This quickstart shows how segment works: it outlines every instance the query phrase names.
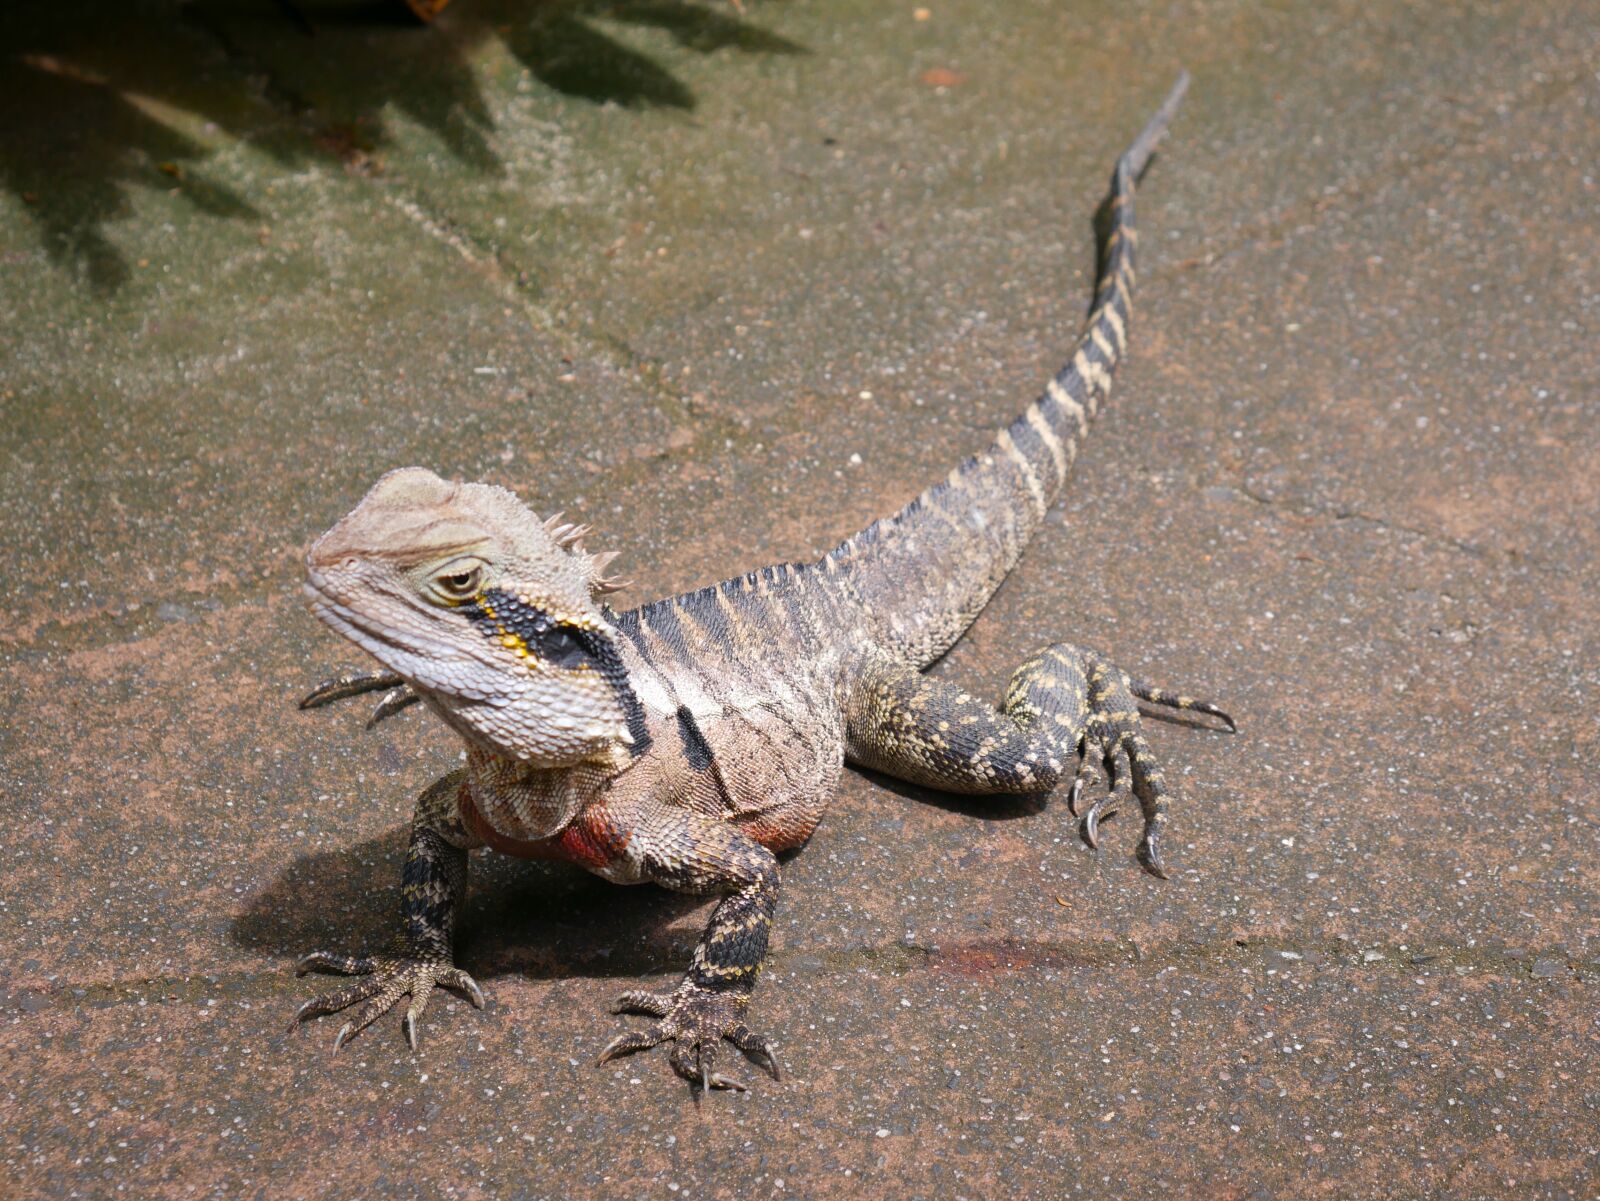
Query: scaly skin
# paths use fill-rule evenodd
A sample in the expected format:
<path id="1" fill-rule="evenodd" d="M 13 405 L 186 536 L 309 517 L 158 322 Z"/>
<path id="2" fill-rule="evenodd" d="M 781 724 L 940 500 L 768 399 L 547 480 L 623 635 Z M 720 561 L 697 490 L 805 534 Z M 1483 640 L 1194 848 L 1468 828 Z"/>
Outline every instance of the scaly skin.
<path id="1" fill-rule="evenodd" d="M 813 563 L 778 565 L 619 614 L 600 600 L 619 585 L 601 574 L 610 557 L 582 550 L 583 528 L 537 518 L 504 489 L 446 482 L 419 467 L 390 473 L 308 553 L 309 592 L 316 615 L 378 658 L 384 672 L 329 681 L 302 703 L 307 707 L 383 689 L 375 721 L 419 700 L 464 738 L 468 763 L 427 790 L 417 808 L 402 895 L 402 928 L 389 952 L 366 960 L 316 951 L 301 966 L 364 975 L 364 980 L 306 1004 L 296 1019 L 363 1004 L 335 1040 L 338 1046 L 409 994 L 404 1030 L 415 1046 L 417 1020 L 434 984 L 456 987 L 482 1003 L 476 984 L 451 962 L 451 934 L 472 848 L 569 860 L 618 883 L 653 882 L 688 893 L 721 896 L 682 981 L 671 993 L 628 992 L 617 1006 L 658 1020 L 612 1040 L 601 1061 L 672 1040 L 671 1066 L 704 1089 L 745 1086 L 715 1066 L 723 1037 L 776 1078 L 777 1056 L 744 1019 L 765 954 L 780 881 L 775 853 L 804 844 L 822 816 L 846 761 L 935 788 L 974 794 L 1046 793 L 1070 775 L 1073 812 L 1099 765 L 1109 788 L 1080 815 L 1085 840 L 1096 845 L 1099 821 L 1129 792 L 1145 817 L 1140 853 L 1147 870 L 1163 878 L 1167 790 L 1142 731 L 1136 699 L 1231 720 L 1213 705 L 1136 681 L 1098 652 L 1055 642 L 1019 667 L 997 708 L 922 672 L 969 627 L 1016 561 L 1061 489 L 1125 350 L 1135 278 L 1134 184 L 1180 101 L 1184 79 L 1115 168 L 1096 302 L 1068 365 L 984 453 L 970 458 L 892 517 L 872 524 Z"/>

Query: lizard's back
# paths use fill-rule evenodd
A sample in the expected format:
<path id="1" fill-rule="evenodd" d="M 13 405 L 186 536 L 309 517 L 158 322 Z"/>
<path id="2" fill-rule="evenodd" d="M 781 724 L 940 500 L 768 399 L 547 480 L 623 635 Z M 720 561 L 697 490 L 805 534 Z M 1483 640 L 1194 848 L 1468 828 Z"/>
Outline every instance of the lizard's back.
<path id="1" fill-rule="evenodd" d="M 732 820 L 765 846 L 778 850 L 801 844 L 809 836 L 839 778 L 844 760 L 844 734 L 839 693 L 852 633 L 865 629 L 859 609 L 828 582 L 836 568 L 784 563 L 616 615 L 615 623 L 635 661 L 629 665 L 636 695 L 646 712 L 657 781 L 681 804 Z"/>
<path id="2" fill-rule="evenodd" d="M 838 714 L 852 678 L 869 661 L 889 660 L 922 669 L 942 655 L 971 624 L 1020 557 L 1059 492 L 1126 347 L 1135 278 L 1134 183 L 1182 98 L 1180 85 L 1118 162 L 1112 178 L 1109 231 L 1102 252 L 1093 308 L 1069 360 L 1038 399 L 998 434 L 987 450 L 966 460 L 892 516 L 867 526 L 812 564 L 774 566 L 621 614 L 617 622 L 661 686 L 650 707 L 675 714 L 684 707 L 714 750 L 733 761 L 760 746 L 776 750 L 778 772 L 815 770 L 839 748 Z"/>

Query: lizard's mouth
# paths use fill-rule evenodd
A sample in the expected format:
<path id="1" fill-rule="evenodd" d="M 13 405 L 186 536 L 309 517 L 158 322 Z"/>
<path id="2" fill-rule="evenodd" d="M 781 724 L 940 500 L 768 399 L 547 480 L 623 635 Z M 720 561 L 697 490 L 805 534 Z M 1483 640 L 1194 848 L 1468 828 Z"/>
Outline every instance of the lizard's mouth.
<path id="1" fill-rule="evenodd" d="M 454 649 L 399 625 L 377 621 L 335 598 L 329 581 L 320 573 L 313 571 L 303 588 L 314 616 L 345 638 L 409 680 L 418 660 L 440 662 L 456 657 Z"/>

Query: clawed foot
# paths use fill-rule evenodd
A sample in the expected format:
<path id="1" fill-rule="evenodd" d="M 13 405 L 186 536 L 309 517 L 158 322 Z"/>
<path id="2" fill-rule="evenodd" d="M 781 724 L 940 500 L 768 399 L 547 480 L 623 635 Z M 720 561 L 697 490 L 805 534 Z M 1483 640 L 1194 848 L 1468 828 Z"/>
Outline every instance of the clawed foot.
<path id="1" fill-rule="evenodd" d="M 397 675 L 389 673 L 370 673 L 345 675 L 324 681 L 298 703 L 301 710 L 322 707 L 331 703 L 381 690 L 385 691 L 367 722 L 367 729 L 371 729 L 384 719 L 400 712 L 420 699 L 417 693 Z"/>
<path id="2" fill-rule="evenodd" d="M 417 1026 L 435 986 L 448 987 L 464 994 L 476 1008 L 485 1007 L 484 993 L 472 977 L 445 959 L 429 959 L 400 955 L 350 957 L 319 950 L 303 957 L 297 964 L 297 976 L 315 970 L 369 977 L 332 993 L 313 998 L 300 1007 L 291 1024 L 291 1031 L 307 1018 L 343 1010 L 360 1001 L 366 1002 L 335 1036 L 334 1052 L 390 1009 L 404 996 L 412 998 L 403 1021 L 403 1030 L 413 1052 L 418 1048 Z"/>
<path id="3" fill-rule="evenodd" d="M 721 1038 L 725 1038 L 776 1080 L 781 1078 L 778 1063 L 767 1039 L 749 1030 L 742 1018 L 749 994 L 712 991 L 686 982 L 671 994 L 636 991 L 623 995 L 613 1006 L 614 1013 L 644 1013 L 661 1019 L 646 1030 L 620 1034 L 602 1051 L 599 1063 L 656 1046 L 663 1041 L 674 1040 L 669 1062 L 681 1077 L 709 1091 L 713 1088 L 746 1091 L 747 1085 L 714 1069 Z"/>
<path id="4" fill-rule="evenodd" d="M 1141 730 L 1141 717 L 1134 697 L 1182 711 L 1202 712 L 1220 718 L 1232 731 L 1237 729 L 1233 719 L 1209 702 L 1174 694 L 1129 677 L 1099 655 L 1086 655 L 1090 711 L 1079 748 L 1080 762 L 1067 799 L 1070 811 L 1079 818 L 1081 836 L 1091 848 L 1099 849 L 1099 823 L 1116 813 L 1119 805 L 1130 793 L 1139 802 L 1145 823 L 1138 856 L 1148 872 L 1160 878 L 1169 878 L 1161 850 L 1161 834 L 1167 821 L 1164 777 Z M 1106 776 L 1108 790 L 1080 814 L 1079 803 L 1095 775 L 1095 761 Z M 1126 762 L 1126 771 L 1118 770 L 1121 762 Z"/>

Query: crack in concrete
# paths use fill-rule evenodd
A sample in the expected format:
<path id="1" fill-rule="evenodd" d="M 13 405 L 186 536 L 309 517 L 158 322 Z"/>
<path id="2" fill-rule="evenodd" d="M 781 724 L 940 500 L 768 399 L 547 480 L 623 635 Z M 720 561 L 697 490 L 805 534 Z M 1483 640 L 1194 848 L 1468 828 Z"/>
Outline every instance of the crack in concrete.
<path id="1" fill-rule="evenodd" d="M 1381 181 L 1385 183 L 1406 181 L 1462 153 L 1479 153 L 1490 135 L 1482 132 L 1486 118 L 1463 103 L 1459 107 L 1464 110 L 1454 125 L 1457 140 L 1447 143 L 1442 137 L 1423 152 L 1385 161 L 1369 171 L 1318 195 L 1292 202 L 1277 213 L 1262 218 L 1219 247 L 1186 258 L 1172 265 L 1172 270 L 1209 269 L 1243 249 L 1261 242 L 1278 243 L 1294 232 L 1316 229 L 1335 211 L 1355 209 L 1371 200 Z M 1591 77 L 1587 55 L 1580 55 L 1515 90 L 1503 106 L 1504 111 L 1521 108 L 1536 97 L 1547 104 L 1582 88 Z"/>
<path id="2" fill-rule="evenodd" d="M 792 975 L 829 976 L 862 970 L 897 977 L 926 972 L 981 978 L 1006 973 L 1129 967 L 1154 976 L 1176 968 L 1196 973 L 1208 965 L 1225 965 L 1230 979 L 1243 961 L 1262 969 L 1354 970 L 1398 976 L 1426 972 L 1476 973 L 1504 979 L 1600 983 L 1600 960 L 1582 960 L 1559 946 L 1537 950 L 1426 944 L 1361 946 L 1341 938 L 1312 943 L 1240 937 L 1222 940 L 1173 940 L 1148 946 L 1135 940 L 1037 940 L 1002 938 L 954 944 L 886 943 L 815 951 L 778 949 L 769 958 L 766 970 Z M 175 1004 L 220 1004 L 227 1001 L 283 999 L 289 1013 L 312 977 L 298 977 L 277 967 L 213 975 L 165 976 L 0 991 L 0 1015 L 25 1018 L 52 1011 Z M 570 960 L 562 974 L 551 981 L 600 978 L 605 958 L 599 954 Z M 496 964 L 495 974 L 477 972 L 483 982 L 523 974 L 515 955 Z M 661 972 L 675 970 L 664 962 Z"/>
<path id="3" fill-rule="evenodd" d="M 1394 521 L 1344 506 L 1322 508 L 1283 502 L 1253 489 L 1241 479 L 1238 483 L 1225 483 L 1206 485 L 1235 493 L 1256 505 L 1283 511 L 1306 518 L 1338 522 L 1351 521 L 1372 525 L 1385 530 L 1413 535 L 1444 548 L 1451 549 L 1485 561 L 1490 559 L 1490 553 L 1486 548 L 1441 532 Z"/>

